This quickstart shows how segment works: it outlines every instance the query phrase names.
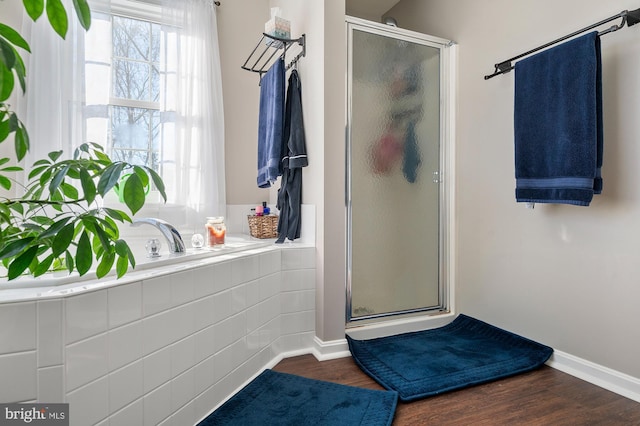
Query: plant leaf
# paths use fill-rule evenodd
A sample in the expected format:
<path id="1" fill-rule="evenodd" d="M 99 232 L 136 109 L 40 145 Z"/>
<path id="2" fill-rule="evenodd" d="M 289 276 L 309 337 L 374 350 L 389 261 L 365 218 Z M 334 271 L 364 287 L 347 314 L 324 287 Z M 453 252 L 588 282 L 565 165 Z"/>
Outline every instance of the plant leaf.
<path id="1" fill-rule="evenodd" d="M 93 253 L 92 253 L 90 240 L 86 231 L 83 231 L 78 242 L 76 254 L 76 268 L 81 276 L 87 273 L 91 267 L 93 259 Z"/>
<path id="2" fill-rule="evenodd" d="M 9 258 L 24 250 L 34 239 L 34 237 L 28 237 L 18 240 L 14 241 L 6 245 L 0 252 L 0 259 Z"/>
<path id="3" fill-rule="evenodd" d="M 149 167 L 145 167 L 151 177 L 156 188 L 160 193 L 165 202 L 167 201 L 167 197 L 165 191 L 165 186 L 162 179 L 159 174 Z"/>
<path id="4" fill-rule="evenodd" d="M 2 55 L 3 61 L 5 65 L 8 69 L 12 69 L 15 67 L 16 59 L 16 52 L 9 43 L 4 39 L 0 36 L 0 54 Z"/>
<path id="5" fill-rule="evenodd" d="M 73 185 L 63 182 L 61 184 L 61 189 L 64 195 L 68 198 L 72 200 L 78 200 L 79 195 L 78 191 Z"/>
<path id="6" fill-rule="evenodd" d="M 29 148 L 30 144 L 28 135 L 26 130 L 22 126 L 15 130 L 15 150 L 18 161 L 22 160 L 25 156 Z"/>
<path id="7" fill-rule="evenodd" d="M 124 274 L 125 275 L 128 269 L 128 263 L 129 265 L 128 258 L 125 256 L 119 256 L 117 262 L 116 266 L 117 278 L 121 278 Z"/>
<path id="8" fill-rule="evenodd" d="M 110 272 L 115 260 L 115 253 L 111 252 L 105 252 L 96 270 L 96 275 L 99 279 L 105 276 Z"/>
<path id="9" fill-rule="evenodd" d="M 48 166 L 40 166 L 32 169 L 29 174 L 28 177 L 29 180 L 33 179 L 36 176 L 44 171 Z"/>
<path id="10" fill-rule="evenodd" d="M 66 166 L 56 172 L 49 186 L 49 190 L 50 194 L 54 195 L 63 181 L 66 176 L 70 166 Z"/>
<path id="11" fill-rule="evenodd" d="M 65 217 L 54 223 L 50 225 L 48 229 L 41 233 L 38 237 L 40 240 L 48 238 L 57 234 L 69 221 L 72 217 Z M 47 225 L 49 224 L 43 223 L 41 225 Z M 70 226 L 74 227 L 72 224 Z M 36 221 L 33 218 L 31 219 Z M 41 222 L 35 221 L 39 223 Z"/>
<path id="12" fill-rule="evenodd" d="M 73 238 L 74 232 L 74 227 L 73 223 L 71 223 L 66 225 L 56 234 L 52 244 L 52 252 L 54 256 L 58 256 L 65 252 L 68 248 Z"/>
<path id="13" fill-rule="evenodd" d="M 8 41 L 14 45 L 23 49 L 30 53 L 30 49 L 29 45 L 23 37 L 16 31 L 12 28 L 4 24 L 0 23 L 0 35 L 4 37 Z M 27 0 L 25 2 L 32 3 Z"/>
<path id="14" fill-rule="evenodd" d="M 54 162 L 63 154 L 63 151 L 61 150 L 57 151 L 55 151 L 49 152 L 47 156 Z"/>
<path id="15" fill-rule="evenodd" d="M 51 254 L 41 261 L 39 263 L 35 268 L 33 271 L 33 276 L 36 277 L 42 275 L 48 271 L 55 257 Z"/>
<path id="16" fill-rule="evenodd" d="M 127 206 L 134 215 L 141 209 L 145 202 L 145 194 L 143 185 L 141 180 L 138 175 L 134 173 L 135 174 L 130 175 L 126 182 L 124 186 L 124 201 Z"/>
<path id="17" fill-rule="evenodd" d="M 113 163 L 104 169 L 102 173 L 98 182 L 97 189 L 99 194 L 104 197 L 107 192 L 109 192 L 118 181 L 121 173 L 126 164 L 123 163 Z"/>
<path id="18" fill-rule="evenodd" d="M 59 34 L 61 38 L 65 39 L 68 28 L 68 19 L 66 11 L 61 1 L 62 0 L 46 0 L 46 11 L 48 19 L 55 32 Z"/>
<path id="19" fill-rule="evenodd" d="M 5 65 L 4 60 L 4 55 L 0 54 L 0 59 L 3 59 L 0 62 L 0 102 L 6 101 L 12 92 L 14 87 L 14 77 L 12 71 Z"/>
<path id="20" fill-rule="evenodd" d="M 38 251 L 38 246 L 33 246 L 21 254 L 10 263 L 8 270 L 8 279 L 11 280 L 21 275 L 29 266 L 32 262 L 36 255 Z"/>
<path id="21" fill-rule="evenodd" d="M 88 204 L 92 204 L 95 199 L 96 195 L 96 188 L 94 182 L 89 173 L 85 168 L 81 168 L 79 171 L 80 180 L 83 192 L 84 197 Z"/>
<path id="22" fill-rule="evenodd" d="M 72 254 L 67 250 L 65 256 L 65 265 L 70 274 L 72 272 L 75 266 L 74 263 L 74 259 Z"/>
<path id="23" fill-rule="evenodd" d="M 88 5 L 86 0 L 74 0 L 73 2 L 77 17 L 82 27 L 86 30 L 90 29 L 91 23 L 91 16 L 90 9 Z"/>
<path id="24" fill-rule="evenodd" d="M 22 0 L 26 11 L 33 21 L 36 21 L 42 14 L 44 10 L 44 0 Z"/>
<path id="25" fill-rule="evenodd" d="M 10 126 L 10 122 L 7 118 L 7 120 L 0 121 L 0 142 L 4 141 L 7 138 L 11 131 Z"/>
<path id="26" fill-rule="evenodd" d="M 2 175 L 0 175 L 0 186 L 7 190 L 10 190 L 11 188 L 11 183 L 10 179 Z"/>
<path id="27" fill-rule="evenodd" d="M 124 211 L 109 208 L 103 207 L 103 209 L 109 217 L 110 217 L 121 222 L 127 221 L 128 222 L 132 222 L 132 220 Z"/>

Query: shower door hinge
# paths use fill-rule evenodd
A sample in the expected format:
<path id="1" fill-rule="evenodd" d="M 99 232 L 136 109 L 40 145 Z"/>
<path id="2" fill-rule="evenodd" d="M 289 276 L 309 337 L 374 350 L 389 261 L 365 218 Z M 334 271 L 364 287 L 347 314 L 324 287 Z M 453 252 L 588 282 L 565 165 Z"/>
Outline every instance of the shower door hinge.
<path id="1" fill-rule="evenodd" d="M 432 173 L 433 178 L 432 179 L 433 183 L 441 183 L 441 178 L 439 172 L 440 171 L 436 171 Z"/>

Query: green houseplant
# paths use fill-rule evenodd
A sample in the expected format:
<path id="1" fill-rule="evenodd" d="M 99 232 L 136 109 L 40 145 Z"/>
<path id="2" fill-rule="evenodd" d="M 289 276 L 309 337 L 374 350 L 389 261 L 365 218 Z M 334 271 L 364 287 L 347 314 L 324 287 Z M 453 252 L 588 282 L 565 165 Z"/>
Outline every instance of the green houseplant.
<path id="1" fill-rule="evenodd" d="M 166 201 L 166 196 L 162 179 L 153 169 L 110 159 L 101 146 L 91 143 L 85 143 L 76 148 L 71 159 L 63 159 L 62 151 L 50 152 L 48 157 L 37 161 L 29 168 L 28 181 L 24 186 L 24 195 L 12 197 L 0 197 L 0 259 L 6 269 L 6 277 L 10 280 L 26 273 L 37 277 L 53 269 L 64 269 L 84 275 L 95 265 L 98 278 L 107 275 L 115 265 L 118 278 L 124 275 L 130 266 L 135 268 L 135 259 L 127 243 L 120 238 L 118 223 L 132 222 L 130 215 L 122 210 L 102 207 L 99 202 L 110 190 L 117 189 L 124 203 L 133 215 L 145 204 L 145 191 L 152 183 Z M 9 192 L 15 182 L 11 174 L 24 170 L 17 165 L 26 155 L 30 143 L 27 130 L 7 102 L 18 83 L 23 93 L 26 89 L 25 79 L 26 71 L 19 49 L 30 52 L 30 45 L 17 31 L 7 25 L 0 23 L 0 143 L 7 141 L 13 135 L 16 159 L 0 158 L 0 186 Z M 68 14 L 60 0 L 23 0 L 24 10 L 34 21 L 44 15 L 59 36 L 65 39 L 68 27 Z M 88 30 L 91 24 L 91 12 L 86 0 L 73 0 L 75 15 L 84 29 Z"/>

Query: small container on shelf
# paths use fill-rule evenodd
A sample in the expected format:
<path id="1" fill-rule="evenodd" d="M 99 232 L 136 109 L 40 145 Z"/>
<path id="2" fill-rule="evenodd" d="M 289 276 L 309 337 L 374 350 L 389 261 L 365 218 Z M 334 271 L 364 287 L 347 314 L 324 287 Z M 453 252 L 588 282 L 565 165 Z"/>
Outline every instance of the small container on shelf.
<path id="1" fill-rule="evenodd" d="M 224 217 L 208 217 L 206 225 L 207 234 L 207 247 L 221 247 L 225 245 L 226 226 L 224 222 Z"/>

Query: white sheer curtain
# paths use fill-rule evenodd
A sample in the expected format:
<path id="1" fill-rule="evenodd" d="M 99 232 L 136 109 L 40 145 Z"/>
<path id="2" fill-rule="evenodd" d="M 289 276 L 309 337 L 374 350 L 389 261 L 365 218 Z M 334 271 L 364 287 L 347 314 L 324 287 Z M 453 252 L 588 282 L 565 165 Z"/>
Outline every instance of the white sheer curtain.
<path id="1" fill-rule="evenodd" d="M 18 99 L 17 108 L 19 117 L 24 123 L 29 134 L 31 147 L 24 161 L 24 182 L 33 162 L 46 156 L 51 151 L 63 150 L 67 156 L 71 155 L 73 147 L 83 142 L 83 128 L 82 109 L 84 101 L 84 30 L 75 19 L 69 20 L 69 27 L 66 40 L 61 39 L 51 27 L 43 15 L 35 24 L 25 13 L 21 32 L 29 41 L 33 54 L 27 54 L 25 59 L 27 72 L 26 94 Z M 69 0 L 62 1 L 67 10 L 73 10 L 73 3 Z"/>
<path id="2" fill-rule="evenodd" d="M 144 19 L 152 4 L 157 15 L 153 21 L 162 21 L 160 71 L 161 96 L 160 115 L 160 171 L 166 186 L 168 199 L 166 205 L 154 205 L 155 198 L 149 197 L 147 206 L 136 216 L 157 216 L 173 222 L 182 232 L 200 232 L 207 216 L 225 215 L 224 124 L 220 63 L 215 5 L 209 0 L 90 0 L 93 18 L 92 27 L 86 35 L 74 15 L 70 15 L 67 40 L 60 39 L 42 16 L 34 25 L 27 16 L 24 21 L 23 34 L 28 34 L 33 53 L 27 60 L 27 94 L 18 104 L 19 115 L 27 127 L 31 140 L 31 149 L 24 164 L 28 167 L 36 160 L 45 157 L 48 152 L 63 149 L 66 157 L 71 156 L 75 147 L 87 141 L 108 145 L 109 125 L 108 107 L 112 75 L 111 69 L 110 22 L 107 13 L 129 14 L 135 19 Z M 62 0 L 69 12 L 74 14 L 72 0 Z M 107 47 L 92 47 L 94 42 L 107 43 Z"/>
<path id="3" fill-rule="evenodd" d="M 163 111 L 163 177 L 180 189 L 169 195 L 170 202 L 188 207 L 188 222 L 202 225 L 206 216 L 225 215 L 224 126 L 221 73 L 215 5 L 211 0 L 163 0 L 162 6 L 163 38 L 162 54 L 166 56 L 165 69 L 161 71 L 163 89 L 161 102 Z"/>

